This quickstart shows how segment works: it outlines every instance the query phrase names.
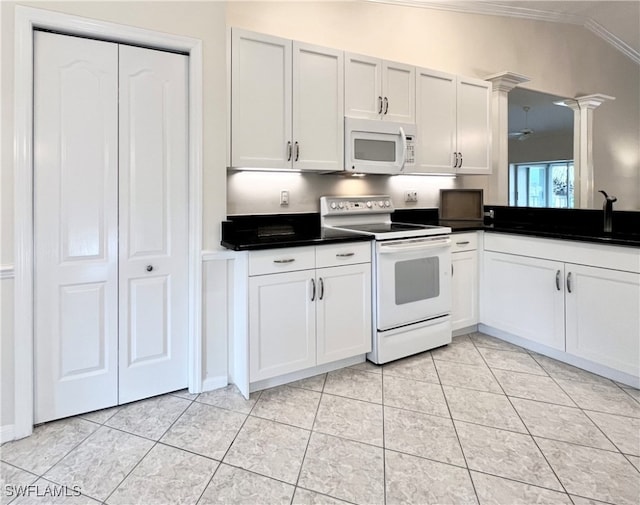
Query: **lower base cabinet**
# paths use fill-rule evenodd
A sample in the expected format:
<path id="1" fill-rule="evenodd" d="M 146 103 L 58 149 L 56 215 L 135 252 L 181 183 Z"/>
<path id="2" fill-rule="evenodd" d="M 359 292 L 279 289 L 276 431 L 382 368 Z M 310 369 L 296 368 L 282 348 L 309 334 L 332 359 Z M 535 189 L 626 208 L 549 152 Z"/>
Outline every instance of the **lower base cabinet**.
<path id="1" fill-rule="evenodd" d="M 470 233 L 459 233 L 452 235 L 452 250 L 451 259 L 452 269 L 451 273 L 452 291 L 451 322 L 453 331 L 478 325 L 479 297 L 478 237 L 476 232 Z"/>
<path id="2" fill-rule="evenodd" d="M 252 276 L 250 265 L 248 326 L 249 336 L 249 379 L 251 383 L 275 377 L 369 352 L 371 348 L 371 280 L 370 243 L 364 242 L 351 245 L 333 245 L 261 252 L 255 257 L 257 274 Z M 294 268 L 301 264 L 303 269 L 273 273 L 267 265 L 274 265 L 278 268 Z M 310 264 L 317 268 L 307 268 Z"/>

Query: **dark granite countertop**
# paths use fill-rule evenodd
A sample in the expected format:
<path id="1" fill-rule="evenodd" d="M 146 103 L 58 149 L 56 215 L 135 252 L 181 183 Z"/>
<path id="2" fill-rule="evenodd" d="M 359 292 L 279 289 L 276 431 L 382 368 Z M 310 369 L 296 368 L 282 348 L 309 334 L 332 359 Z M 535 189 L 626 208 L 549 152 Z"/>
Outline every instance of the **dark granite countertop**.
<path id="1" fill-rule="evenodd" d="M 613 233 L 602 232 L 603 215 L 601 210 L 553 209 L 521 208 L 497 206 L 485 206 L 485 211 L 493 210 L 494 218 L 483 221 L 439 221 L 437 208 L 423 209 L 397 209 L 392 216 L 394 221 L 411 223 L 448 226 L 455 232 L 482 230 L 489 232 L 506 233 L 556 239 L 636 247 L 640 247 L 640 212 L 613 211 Z M 222 245 L 229 249 L 240 251 L 315 245 L 354 241 L 369 241 L 372 237 L 351 232 L 321 228 L 319 213 L 301 213 L 295 214 L 250 215 L 230 216 L 222 224 Z"/>
<path id="2" fill-rule="evenodd" d="M 239 251 L 282 248 L 356 241 L 370 241 L 372 237 L 352 232 L 325 228 L 321 228 L 319 214 L 315 213 L 305 213 L 303 214 L 286 214 L 230 216 L 222 224 L 222 238 L 221 245 L 229 249 Z"/>

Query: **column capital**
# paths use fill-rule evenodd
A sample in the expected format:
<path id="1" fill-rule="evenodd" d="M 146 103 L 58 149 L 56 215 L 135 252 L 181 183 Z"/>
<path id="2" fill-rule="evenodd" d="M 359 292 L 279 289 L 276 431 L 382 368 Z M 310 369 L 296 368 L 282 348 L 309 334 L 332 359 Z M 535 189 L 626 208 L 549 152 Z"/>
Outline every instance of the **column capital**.
<path id="1" fill-rule="evenodd" d="M 530 81 L 530 79 L 523 75 L 506 71 L 505 71 L 487 76 L 484 80 L 492 82 L 493 86 L 493 91 L 497 91 L 507 93 L 520 84 L 526 82 Z"/>

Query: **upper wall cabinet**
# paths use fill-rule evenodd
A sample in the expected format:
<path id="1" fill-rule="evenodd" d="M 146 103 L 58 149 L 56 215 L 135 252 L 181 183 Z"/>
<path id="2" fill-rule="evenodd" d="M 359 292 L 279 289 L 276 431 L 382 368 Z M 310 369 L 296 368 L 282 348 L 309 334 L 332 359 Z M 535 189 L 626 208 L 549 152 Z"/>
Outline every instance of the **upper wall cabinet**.
<path id="1" fill-rule="evenodd" d="M 428 69 L 417 69 L 416 74 L 416 165 L 413 172 L 430 173 L 487 174 L 491 172 L 490 83 L 479 79 L 465 78 Z"/>
<path id="2" fill-rule="evenodd" d="M 415 123 L 415 67 L 408 65 L 350 53 L 345 53 L 345 116 L 370 119 L 381 119 L 398 122 Z"/>
<path id="3" fill-rule="evenodd" d="M 231 54 L 231 168 L 295 169 L 331 171 L 343 169 L 343 101 L 344 73 L 343 52 L 233 28 Z"/>

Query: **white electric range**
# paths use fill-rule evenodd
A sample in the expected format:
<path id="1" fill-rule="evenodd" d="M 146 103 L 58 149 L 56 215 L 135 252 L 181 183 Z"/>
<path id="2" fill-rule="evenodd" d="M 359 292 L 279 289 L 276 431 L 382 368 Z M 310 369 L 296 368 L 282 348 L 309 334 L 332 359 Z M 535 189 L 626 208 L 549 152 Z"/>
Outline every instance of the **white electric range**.
<path id="1" fill-rule="evenodd" d="M 447 344 L 451 342 L 451 230 L 449 227 L 392 222 L 393 202 L 387 194 L 373 196 L 321 197 L 321 225 L 326 228 L 334 228 L 372 236 L 373 333 L 372 338 L 372 351 L 366 355 L 371 362 L 381 364 Z"/>

